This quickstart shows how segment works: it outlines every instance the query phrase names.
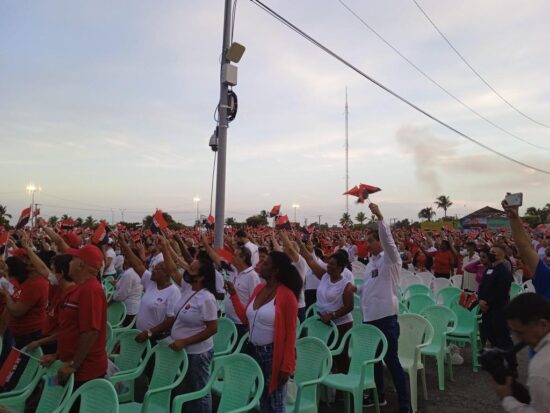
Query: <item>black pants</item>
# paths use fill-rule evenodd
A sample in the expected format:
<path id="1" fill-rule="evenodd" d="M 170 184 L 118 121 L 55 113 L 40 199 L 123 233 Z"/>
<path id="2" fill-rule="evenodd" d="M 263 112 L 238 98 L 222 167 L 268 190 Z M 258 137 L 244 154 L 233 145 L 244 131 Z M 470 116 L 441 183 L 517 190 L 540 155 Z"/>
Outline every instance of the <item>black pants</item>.
<path id="1" fill-rule="evenodd" d="M 509 329 L 501 309 L 491 309 L 482 315 L 482 330 L 484 338 L 490 341 L 493 347 L 497 347 L 504 350 L 510 350 L 513 346 L 513 342 L 512 342 Z M 517 363 L 516 356 L 514 355 L 509 358 L 508 362 L 511 367 L 516 367 Z"/>
<path id="2" fill-rule="evenodd" d="M 316 292 L 318 291 L 315 289 L 308 289 L 304 291 L 306 309 L 310 307 L 312 305 L 316 303 L 317 299 Z"/>

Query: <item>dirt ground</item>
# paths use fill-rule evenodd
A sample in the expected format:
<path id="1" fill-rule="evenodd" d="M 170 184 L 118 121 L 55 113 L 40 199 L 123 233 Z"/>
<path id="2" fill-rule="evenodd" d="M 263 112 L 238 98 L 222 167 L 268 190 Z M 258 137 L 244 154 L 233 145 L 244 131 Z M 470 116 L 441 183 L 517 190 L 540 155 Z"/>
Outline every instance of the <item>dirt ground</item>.
<path id="1" fill-rule="evenodd" d="M 424 400 L 422 392 L 420 374 L 418 378 L 419 384 L 419 396 L 418 400 L 419 412 L 424 413 L 461 413 L 465 412 L 474 413 L 499 413 L 504 411 L 501 407 L 494 390 L 492 378 L 485 371 L 473 372 L 471 354 L 469 347 L 461 350 L 464 359 L 464 364 L 459 366 L 453 366 L 454 382 L 449 381 L 447 369 L 446 372 L 445 391 L 440 391 L 438 387 L 437 372 L 434 358 L 428 358 L 426 362 L 427 366 L 426 374 L 428 394 L 428 400 Z M 393 413 L 398 411 L 397 397 L 388 371 L 386 370 L 385 378 L 386 382 L 386 399 L 388 404 L 380 409 L 381 413 Z M 525 384 L 527 372 L 528 357 L 526 349 L 518 354 L 520 381 Z M 338 402 L 329 406 L 321 404 L 320 413 L 344 412 L 343 402 Z M 362 409 L 364 413 L 375 412 L 374 407 Z"/>

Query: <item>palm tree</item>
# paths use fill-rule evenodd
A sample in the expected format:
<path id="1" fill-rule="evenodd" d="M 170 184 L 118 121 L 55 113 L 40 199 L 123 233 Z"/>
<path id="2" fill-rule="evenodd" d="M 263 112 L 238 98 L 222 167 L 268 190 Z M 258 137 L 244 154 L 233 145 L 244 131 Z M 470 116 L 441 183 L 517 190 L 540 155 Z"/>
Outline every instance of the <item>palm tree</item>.
<path id="1" fill-rule="evenodd" d="M 350 213 L 343 213 L 342 217 L 339 222 L 341 226 L 346 227 L 344 226 L 349 226 L 353 224 L 353 222 L 349 214 Z"/>
<path id="2" fill-rule="evenodd" d="M 367 217 L 364 212 L 360 211 L 361 212 L 358 212 L 355 218 L 357 222 L 359 222 L 360 225 L 363 225 L 363 222 L 366 221 Z"/>
<path id="3" fill-rule="evenodd" d="M 225 224 L 228 226 L 234 226 L 236 224 L 236 220 L 232 217 L 228 217 L 225 221 Z"/>
<path id="4" fill-rule="evenodd" d="M 420 212 L 418 214 L 418 218 L 423 219 L 427 219 L 429 222 L 436 214 L 432 207 L 427 207 L 420 210 Z"/>
<path id="5" fill-rule="evenodd" d="M 69 218 L 71 217 L 66 214 L 63 214 L 61 217 L 62 222 L 64 220 L 70 219 Z"/>
<path id="6" fill-rule="evenodd" d="M 13 218 L 12 217 L 10 213 L 9 215 L 7 212 L 7 207 L 2 205 L 0 205 L 0 225 L 3 226 L 9 227 L 9 219 Z"/>
<path id="7" fill-rule="evenodd" d="M 85 221 L 84 221 L 82 226 L 85 228 L 93 228 L 96 224 L 96 220 L 91 216 L 87 216 L 89 217 L 86 217 Z"/>
<path id="8" fill-rule="evenodd" d="M 56 216 L 51 216 L 48 220 L 48 222 L 51 227 L 55 227 L 59 220 L 60 219 Z"/>
<path id="9" fill-rule="evenodd" d="M 447 209 L 454 204 L 450 201 L 450 196 L 440 195 L 440 196 L 436 198 L 435 205 L 436 203 L 437 208 L 440 208 L 444 210 L 444 216 L 446 219 L 447 215 Z"/>
<path id="10" fill-rule="evenodd" d="M 80 226 L 78 227 L 82 226 L 83 220 L 81 217 L 79 217 L 75 219 L 75 226 Z"/>
<path id="11" fill-rule="evenodd" d="M 269 216 L 266 210 L 261 210 L 259 216 L 260 216 L 267 219 Z"/>

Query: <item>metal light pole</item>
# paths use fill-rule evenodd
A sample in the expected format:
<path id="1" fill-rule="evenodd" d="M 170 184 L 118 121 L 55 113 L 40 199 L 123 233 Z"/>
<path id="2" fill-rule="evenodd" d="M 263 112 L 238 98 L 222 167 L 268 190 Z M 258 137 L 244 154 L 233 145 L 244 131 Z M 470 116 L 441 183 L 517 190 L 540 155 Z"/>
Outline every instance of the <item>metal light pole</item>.
<path id="1" fill-rule="evenodd" d="M 297 209 L 301 206 L 297 204 L 294 204 L 293 203 L 292 208 L 294 208 L 294 222 L 298 222 L 296 221 L 296 217 Z"/>
<path id="2" fill-rule="evenodd" d="M 225 201 L 226 162 L 227 138 L 228 118 L 227 120 L 228 97 L 228 85 L 223 80 L 223 65 L 230 63 L 226 55 L 228 49 L 230 45 L 231 31 L 231 17 L 233 0 L 225 0 L 224 25 L 221 59 L 222 59 L 220 71 L 220 98 L 218 106 L 218 144 L 217 167 L 216 190 L 215 219 L 215 230 L 214 246 L 222 249 L 224 242 Z"/>
<path id="3" fill-rule="evenodd" d="M 29 184 L 26 188 L 26 189 L 31 195 L 31 227 L 34 227 L 34 223 L 35 219 L 34 214 L 36 206 L 35 205 L 35 193 L 37 190 L 39 193 L 42 189 L 41 187 L 37 187 L 33 184 Z"/>
<path id="4" fill-rule="evenodd" d="M 193 200 L 196 204 L 196 222 L 200 221 L 199 220 L 199 206 L 200 198 L 197 196 L 193 198 Z"/>

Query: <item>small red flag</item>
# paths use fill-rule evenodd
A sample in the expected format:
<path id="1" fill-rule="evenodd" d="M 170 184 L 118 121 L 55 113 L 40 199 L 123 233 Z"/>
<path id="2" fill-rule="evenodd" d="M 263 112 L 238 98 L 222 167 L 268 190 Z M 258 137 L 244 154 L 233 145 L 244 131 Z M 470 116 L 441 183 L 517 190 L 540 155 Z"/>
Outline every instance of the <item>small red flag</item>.
<path id="1" fill-rule="evenodd" d="M 167 228 L 168 224 L 163 215 L 162 210 L 158 209 L 157 209 L 153 217 L 153 227 L 156 227 L 156 229 L 161 230 Z"/>
<path id="2" fill-rule="evenodd" d="M 2 387 L 7 383 L 8 383 L 16 371 L 19 364 L 23 356 L 14 346 L 10 352 L 7 358 L 0 369 L 0 387 Z"/>
<path id="3" fill-rule="evenodd" d="M 275 217 L 279 215 L 280 213 L 281 205 L 274 205 L 270 213 L 270 217 Z"/>
<path id="4" fill-rule="evenodd" d="M 230 264 L 233 263 L 234 257 L 234 256 L 231 252 L 224 248 L 220 248 L 222 249 L 217 249 L 216 251 L 219 256 Z"/>
<path id="5" fill-rule="evenodd" d="M 209 221 L 207 222 L 211 225 L 214 225 L 215 221 L 215 219 L 210 213 L 207 219 Z"/>
<path id="6" fill-rule="evenodd" d="M 108 238 L 108 231 L 106 223 L 102 220 L 92 236 L 92 243 L 98 245 L 102 244 L 107 242 Z"/>
<path id="7" fill-rule="evenodd" d="M 364 203 L 365 199 L 367 199 L 369 195 L 378 192 L 382 190 L 377 187 L 361 183 L 345 192 L 343 195 L 350 195 L 358 197 L 357 203 Z"/>
<path id="8" fill-rule="evenodd" d="M 275 227 L 278 229 L 289 229 L 290 231 L 291 227 L 290 222 L 287 215 L 282 215 L 277 219 L 275 223 Z"/>
<path id="9" fill-rule="evenodd" d="M 16 229 L 20 229 L 24 227 L 29 221 L 31 213 L 31 207 L 27 208 L 22 211 L 20 216 L 16 225 Z"/>

